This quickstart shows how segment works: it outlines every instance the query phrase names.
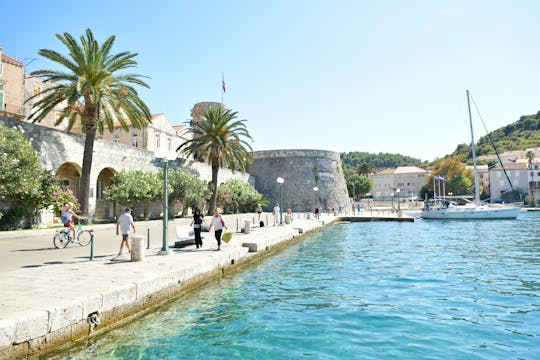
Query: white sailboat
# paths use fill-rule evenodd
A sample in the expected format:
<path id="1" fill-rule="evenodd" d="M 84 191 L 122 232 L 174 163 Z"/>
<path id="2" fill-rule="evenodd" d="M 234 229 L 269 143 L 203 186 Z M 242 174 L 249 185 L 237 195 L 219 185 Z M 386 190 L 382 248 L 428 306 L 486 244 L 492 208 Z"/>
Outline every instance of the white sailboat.
<path id="1" fill-rule="evenodd" d="M 506 207 L 502 205 L 480 205 L 479 185 L 478 174 L 476 161 L 475 146 L 473 129 L 469 93 L 467 89 L 467 98 L 469 117 L 471 136 L 471 146 L 474 169 L 474 181 L 475 195 L 474 202 L 463 205 L 457 205 L 451 201 L 444 201 L 441 207 L 425 207 L 420 216 L 425 219 L 516 219 L 521 210 L 519 207 Z"/>

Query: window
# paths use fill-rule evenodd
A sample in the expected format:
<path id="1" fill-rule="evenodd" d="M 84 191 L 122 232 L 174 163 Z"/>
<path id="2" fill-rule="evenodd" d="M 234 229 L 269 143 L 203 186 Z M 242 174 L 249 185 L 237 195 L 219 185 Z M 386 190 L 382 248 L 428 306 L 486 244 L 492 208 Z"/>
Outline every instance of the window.
<path id="1" fill-rule="evenodd" d="M 172 150 L 172 141 L 170 137 L 168 137 L 167 140 L 167 150 L 170 151 Z"/>
<path id="2" fill-rule="evenodd" d="M 159 149 L 160 147 L 160 134 L 155 134 L 155 149 Z"/>
<path id="3" fill-rule="evenodd" d="M 3 74 L 3 65 L 0 60 L 0 76 L 4 75 Z M 0 53 L 0 57 L 1 59 L 1 55 Z"/>
<path id="4" fill-rule="evenodd" d="M 118 135 L 114 135 L 113 138 L 113 143 L 119 143 L 119 139 L 120 139 Z"/>
<path id="5" fill-rule="evenodd" d="M 131 143 L 132 147 L 138 147 L 138 135 L 136 134 L 132 134 L 131 137 Z"/>
<path id="6" fill-rule="evenodd" d="M 2 91 L 0 91 L 0 111 L 3 111 L 4 109 L 4 92 Z"/>

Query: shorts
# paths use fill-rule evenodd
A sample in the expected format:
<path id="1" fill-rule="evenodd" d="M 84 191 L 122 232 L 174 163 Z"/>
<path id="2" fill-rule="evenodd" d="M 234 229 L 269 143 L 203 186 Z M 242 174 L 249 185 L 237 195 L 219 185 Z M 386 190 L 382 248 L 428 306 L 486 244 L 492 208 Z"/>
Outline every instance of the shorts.
<path id="1" fill-rule="evenodd" d="M 72 224 L 72 220 L 71 219 L 67 220 L 64 224 L 64 227 L 70 227 Z"/>
<path id="2" fill-rule="evenodd" d="M 129 238 L 129 234 L 122 234 L 122 241 L 127 241 Z"/>

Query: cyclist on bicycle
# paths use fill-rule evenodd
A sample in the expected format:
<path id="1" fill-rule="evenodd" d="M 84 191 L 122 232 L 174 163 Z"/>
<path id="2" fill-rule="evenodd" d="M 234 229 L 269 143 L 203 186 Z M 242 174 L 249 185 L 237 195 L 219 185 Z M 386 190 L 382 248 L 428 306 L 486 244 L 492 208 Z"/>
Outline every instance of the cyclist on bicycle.
<path id="1" fill-rule="evenodd" d="M 74 207 L 72 203 L 67 202 L 65 203 L 64 203 L 61 209 L 61 220 L 65 227 L 69 228 L 72 233 L 73 239 L 77 241 L 76 231 L 72 221 L 72 217 L 75 217 L 80 220 L 82 218 L 76 214 L 73 210 L 73 206 Z"/>

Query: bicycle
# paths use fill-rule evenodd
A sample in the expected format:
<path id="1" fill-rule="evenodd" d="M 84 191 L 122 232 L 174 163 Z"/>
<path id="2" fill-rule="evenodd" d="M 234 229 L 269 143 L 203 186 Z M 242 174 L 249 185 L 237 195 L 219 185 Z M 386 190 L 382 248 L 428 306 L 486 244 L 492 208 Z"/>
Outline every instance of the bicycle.
<path id="1" fill-rule="evenodd" d="M 67 227 L 60 230 L 57 230 L 53 238 L 53 243 L 55 247 L 59 249 L 64 248 L 70 243 L 77 243 L 81 246 L 87 246 L 91 241 L 93 237 L 93 230 L 85 230 L 80 222 L 76 228 L 77 240 L 73 239 L 71 234 L 71 230 Z"/>

